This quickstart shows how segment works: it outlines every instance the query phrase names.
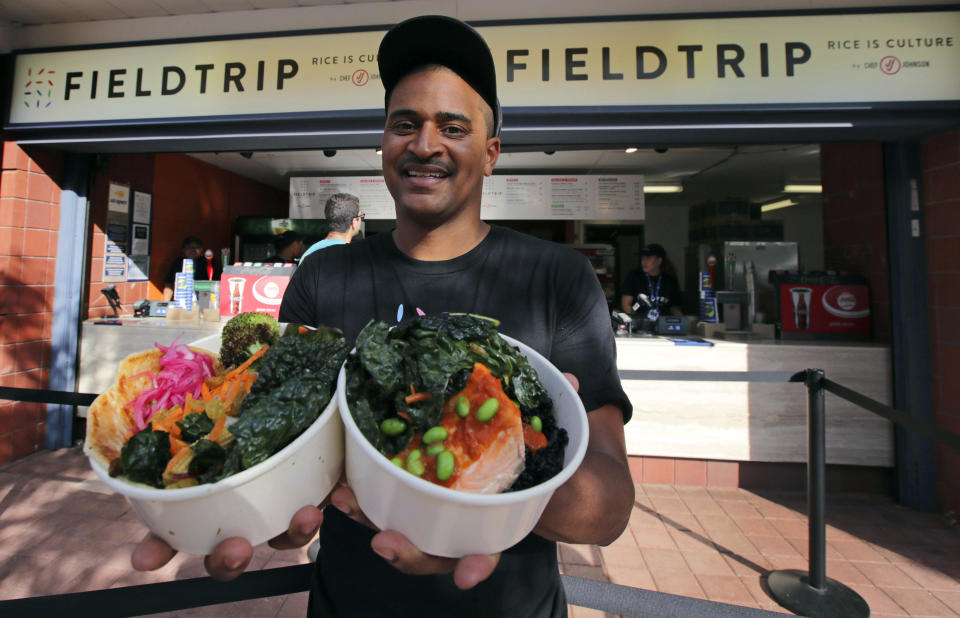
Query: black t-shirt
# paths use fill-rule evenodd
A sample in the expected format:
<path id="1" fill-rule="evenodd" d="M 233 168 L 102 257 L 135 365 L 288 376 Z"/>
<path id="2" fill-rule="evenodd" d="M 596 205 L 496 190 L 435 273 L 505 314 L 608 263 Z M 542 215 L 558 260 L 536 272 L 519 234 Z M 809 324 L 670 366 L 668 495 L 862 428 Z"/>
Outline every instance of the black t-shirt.
<path id="1" fill-rule="evenodd" d="M 649 308 L 640 298 L 640 294 L 644 294 L 659 311 L 661 315 L 669 314 L 669 307 L 680 307 L 682 302 L 682 294 L 676 279 L 668 274 L 662 273 L 655 277 L 649 276 L 639 269 L 629 273 L 624 282 L 623 295 L 633 296 L 632 304 L 640 303 L 640 307 L 633 312 L 645 316 Z"/>
<path id="2" fill-rule="evenodd" d="M 494 226 L 484 240 L 473 250 L 452 260 L 433 262 L 414 260 L 397 249 L 390 234 L 380 234 L 345 245 L 331 246 L 303 263 L 293 275 L 280 310 L 280 321 L 315 325 L 321 323 L 342 328 L 350 342 L 371 318 L 391 323 L 417 313 L 470 312 L 500 319 L 500 331 L 527 343 L 563 371 L 571 372 L 580 380 L 580 395 L 588 411 L 611 403 L 623 409 L 625 423 L 633 410 L 621 387 L 616 365 L 616 351 L 605 298 L 588 260 L 572 249 Z M 400 573 L 369 549 L 373 533 L 331 507 L 325 511 L 317 578 L 310 599 L 315 616 L 422 616 L 424 611 L 441 616 L 565 616 L 566 607 L 556 559 L 556 544 L 532 534 L 504 553 L 492 577 L 467 592 L 456 588 L 451 575 L 407 576 Z"/>

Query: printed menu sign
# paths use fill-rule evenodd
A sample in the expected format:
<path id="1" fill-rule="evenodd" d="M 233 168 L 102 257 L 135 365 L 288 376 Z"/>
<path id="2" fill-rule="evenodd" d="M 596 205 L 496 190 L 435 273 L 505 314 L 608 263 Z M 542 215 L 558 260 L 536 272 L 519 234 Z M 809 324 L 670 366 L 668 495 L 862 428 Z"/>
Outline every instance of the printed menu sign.
<path id="1" fill-rule="evenodd" d="M 111 182 L 108 189 L 106 224 L 104 239 L 104 251 L 102 281 L 107 282 L 122 282 L 127 280 L 127 254 L 129 243 L 130 187 L 122 184 Z"/>
<path id="2" fill-rule="evenodd" d="M 587 175 L 582 176 L 516 175 L 503 174 L 486 177 L 483 185 L 481 215 L 484 220 L 603 219 L 644 220 L 645 212 L 642 175 L 605 176 Z M 323 218 L 323 205 L 330 195 L 340 192 L 350 193 L 360 198 L 361 210 L 366 213 L 368 219 L 395 219 L 393 201 L 381 177 L 295 177 L 290 180 L 290 217 L 295 218 Z"/>

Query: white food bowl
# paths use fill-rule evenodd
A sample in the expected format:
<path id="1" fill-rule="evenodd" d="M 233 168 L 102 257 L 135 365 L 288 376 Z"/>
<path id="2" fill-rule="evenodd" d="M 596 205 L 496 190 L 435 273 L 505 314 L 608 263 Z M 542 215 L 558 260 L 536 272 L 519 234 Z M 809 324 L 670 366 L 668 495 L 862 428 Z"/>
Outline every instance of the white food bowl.
<path id="1" fill-rule="evenodd" d="M 246 538 L 255 546 L 287 530 L 292 516 L 303 506 L 319 504 L 329 493 L 341 476 L 343 465 L 343 425 L 337 410 L 337 399 L 334 395 L 316 421 L 291 443 L 265 461 L 215 483 L 186 488 L 160 489 L 111 477 L 101 463 L 91 457 L 91 465 L 100 479 L 116 492 L 124 495 L 152 532 L 177 550 L 193 554 L 209 554 L 220 541 L 235 536 Z"/>
<path id="2" fill-rule="evenodd" d="M 552 401 L 558 426 L 566 429 L 569 439 L 565 451 L 563 468 L 552 478 L 531 488 L 502 494 L 484 495 L 457 491 L 424 480 L 396 466 L 373 446 L 362 434 L 351 415 L 346 397 L 346 367 L 342 368 L 338 380 L 337 396 L 345 430 L 346 478 L 364 514 L 381 530 L 394 530 L 403 534 L 420 550 L 430 554 L 447 557 L 499 552 L 513 546 L 532 531 L 555 490 L 569 479 L 579 466 L 586 452 L 588 437 L 586 412 L 578 395 L 564 375 L 541 355 L 524 344 L 504 335 L 499 335 L 518 348 L 534 368 Z"/>

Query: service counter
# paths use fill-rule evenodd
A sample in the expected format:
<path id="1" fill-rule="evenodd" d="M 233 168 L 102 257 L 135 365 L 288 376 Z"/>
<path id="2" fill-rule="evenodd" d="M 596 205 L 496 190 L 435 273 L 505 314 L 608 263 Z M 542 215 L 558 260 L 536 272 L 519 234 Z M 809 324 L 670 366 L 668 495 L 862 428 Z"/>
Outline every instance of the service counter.
<path id="1" fill-rule="evenodd" d="M 828 378 L 883 403 L 891 405 L 891 363 L 889 346 L 853 343 L 756 341 L 741 342 L 710 339 L 713 346 L 678 346 L 666 338 L 617 338 L 618 365 L 625 390 L 633 405 L 633 419 L 625 426 L 628 454 L 633 455 L 718 460 L 774 462 L 806 462 L 806 439 L 807 389 L 801 382 L 665 381 L 636 379 L 632 371 L 798 372 L 808 368 L 823 368 Z M 894 465 L 893 428 L 888 421 L 826 392 L 826 463 L 890 467 Z"/>
<path id="2" fill-rule="evenodd" d="M 807 390 L 803 384 L 782 382 L 640 380 L 632 371 L 674 371 L 757 372 L 791 374 L 809 368 L 820 368 L 832 380 L 888 405 L 891 401 L 891 375 L 889 346 L 847 343 L 803 343 L 766 340 L 742 342 L 711 339 L 712 346 L 680 346 L 665 338 L 617 338 L 618 369 L 635 412 L 625 429 L 629 455 L 716 460 L 773 462 L 805 462 Z M 130 354 L 157 344 L 169 345 L 179 336 L 179 341 L 218 352 L 222 322 L 178 322 L 157 318 L 122 318 L 117 325 L 93 320 L 83 323 L 78 391 L 97 394 L 111 385 L 119 362 Z M 890 467 L 894 465 L 893 434 L 891 423 L 827 392 L 826 397 L 826 435 L 827 463 Z M 77 410 L 85 417 L 86 407 Z"/>
<path id="3" fill-rule="evenodd" d="M 121 360 L 133 353 L 148 349 L 157 343 L 168 345 L 179 337 L 179 342 L 211 350 L 215 353 L 219 351 L 219 334 L 226 320 L 209 322 L 201 321 L 174 321 L 159 317 L 135 318 L 127 316 L 116 320 L 87 320 L 82 325 L 78 371 L 78 392 L 97 394 L 109 388 L 116 375 L 118 365 Z M 78 416 L 86 417 L 87 407 L 78 407 Z M 209 339 L 213 345 L 204 345 L 204 340 Z"/>

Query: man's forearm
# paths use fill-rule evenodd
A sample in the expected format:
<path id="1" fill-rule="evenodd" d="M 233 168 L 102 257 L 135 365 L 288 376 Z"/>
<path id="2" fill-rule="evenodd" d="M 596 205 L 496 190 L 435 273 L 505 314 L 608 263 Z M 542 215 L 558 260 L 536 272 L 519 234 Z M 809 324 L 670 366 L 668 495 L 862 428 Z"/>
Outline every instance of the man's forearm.
<path id="1" fill-rule="evenodd" d="M 611 405 L 591 413 L 591 438 L 587 453 L 578 471 L 554 493 L 534 532 L 547 539 L 566 542 L 606 545 L 618 538 L 627 525 L 634 502 L 634 488 L 627 464 L 620 411 Z"/>

